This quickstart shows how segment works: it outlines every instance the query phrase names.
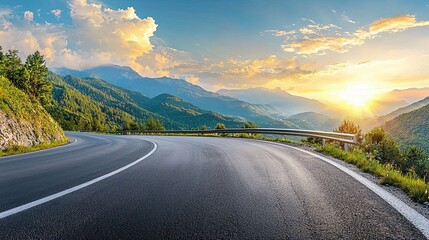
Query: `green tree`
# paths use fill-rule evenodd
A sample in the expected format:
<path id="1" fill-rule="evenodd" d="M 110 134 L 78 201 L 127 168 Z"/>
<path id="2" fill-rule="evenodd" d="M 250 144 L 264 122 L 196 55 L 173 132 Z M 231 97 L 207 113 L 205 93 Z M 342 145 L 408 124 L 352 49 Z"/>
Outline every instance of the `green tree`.
<path id="1" fill-rule="evenodd" d="M 385 137 L 380 143 L 375 146 L 374 155 L 377 160 L 382 163 L 389 163 L 396 166 L 401 167 L 404 163 L 404 159 L 402 155 L 402 153 L 398 145 L 393 138 L 389 137 Z"/>
<path id="2" fill-rule="evenodd" d="M 29 77 L 30 77 L 27 69 L 23 66 L 17 50 L 9 50 L 2 58 L 3 65 L 2 70 L 2 74 L 8 78 L 15 86 L 27 93 L 28 93 L 29 83 Z"/>
<path id="3" fill-rule="evenodd" d="M 255 123 L 250 121 L 246 121 L 244 124 L 243 128 L 258 128 L 258 125 Z"/>
<path id="4" fill-rule="evenodd" d="M 406 150 L 404 154 L 405 159 L 404 163 L 401 167 L 401 171 L 405 172 L 413 167 L 415 168 L 417 174 L 419 175 L 418 170 L 419 166 L 419 162 L 420 163 L 426 162 L 424 161 L 428 159 L 424 151 L 419 147 L 412 145 L 414 146 L 411 146 Z"/>
<path id="5" fill-rule="evenodd" d="M 382 142 L 387 136 L 387 134 L 383 127 L 379 127 L 372 129 L 372 130 L 365 134 L 365 140 L 363 146 L 364 150 L 367 152 L 373 152 L 376 146 Z"/>
<path id="6" fill-rule="evenodd" d="M 145 125 L 145 130 L 151 130 L 160 131 L 165 130 L 165 128 L 161 122 L 157 119 L 152 118 L 154 117 L 149 117 L 146 122 Z"/>
<path id="7" fill-rule="evenodd" d="M 0 45 L 0 76 L 5 76 L 6 78 L 6 57 L 2 50 L 3 49 Z"/>
<path id="8" fill-rule="evenodd" d="M 215 129 L 226 129 L 226 127 L 224 123 L 217 123 L 215 127 Z"/>
<path id="9" fill-rule="evenodd" d="M 203 130 L 207 130 L 208 129 L 206 125 L 204 124 L 201 129 Z"/>
<path id="10" fill-rule="evenodd" d="M 27 58 L 24 66 L 27 70 L 29 75 L 29 80 L 27 92 L 28 93 L 33 96 L 42 103 L 46 103 L 50 96 L 52 89 L 52 84 L 48 81 L 46 79 L 48 72 L 45 61 L 43 55 L 42 56 L 38 50 L 34 54 L 30 54 Z"/>
<path id="11" fill-rule="evenodd" d="M 139 125 L 137 123 L 133 122 L 131 123 L 130 123 L 129 127 L 130 125 L 130 129 L 128 130 L 135 130 L 133 131 L 139 130 Z"/>
<path id="12" fill-rule="evenodd" d="M 130 123 L 125 123 L 122 128 L 123 131 L 131 130 L 131 128 Z"/>
<path id="13" fill-rule="evenodd" d="M 429 178 L 429 159 L 427 158 L 425 159 L 420 159 L 415 168 L 417 175 L 425 179 L 426 182 L 428 182 Z"/>
<path id="14" fill-rule="evenodd" d="M 358 144 L 362 144 L 363 140 L 362 130 L 361 130 L 360 126 L 349 120 L 344 120 L 340 123 L 339 127 L 333 130 L 335 132 L 343 133 L 356 134 Z"/>

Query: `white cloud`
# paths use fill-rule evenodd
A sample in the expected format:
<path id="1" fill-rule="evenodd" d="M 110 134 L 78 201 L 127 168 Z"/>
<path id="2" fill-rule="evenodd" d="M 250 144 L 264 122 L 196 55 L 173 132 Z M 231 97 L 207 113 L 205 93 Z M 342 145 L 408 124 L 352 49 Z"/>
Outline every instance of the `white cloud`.
<path id="1" fill-rule="evenodd" d="M 343 53 L 348 51 L 352 46 L 356 46 L 364 44 L 366 40 L 374 38 L 378 36 L 382 33 L 390 33 L 401 32 L 411 28 L 429 26 L 429 21 L 417 21 L 415 15 L 401 15 L 389 18 L 383 18 L 375 21 L 366 28 L 361 28 L 352 33 L 344 32 L 346 33 L 337 33 L 333 36 L 320 35 L 313 37 L 304 36 L 300 40 L 296 41 L 296 40 L 289 42 L 287 38 L 285 44 L 281 46 L 285 52 L 293 52 L 304 55 L 316 54 L 321 55 L 325 54 L 327 50 Z M 312 34 L 308 31 L 300 31 L 304 34 Z"/>
<path id="2" fill-rule="evenodd" d="M 352 24 L 356 24 L 356 21 L 355 21 L 348 16 L 344 14 L 341 14 L 341 19 L 347 22 Z"/>
<path id="3" fill-rule="evenodd" d="M 30 11 L 25 11 L 24 14 L 24 18 L 28 21 L 30 22 L 33 21 L 34 17 L 34 13 Z"/>
<path id="4" fill-rule="evenodd" d="M 62 10 L 58 9 L 54 9 L 50 11 L 57 19 L 59 19 L 62 13 Z"/>
<path id="5" fill-rule="evenodd" d="M 153 47 L 150 39 L 158 27 L 152 17 L 140 18 L 132 7 L 125 9 L 116 9 L 104 8 L 101 4 L 89 3 L 85 0 L 74 0 L 69 3 L 71 21 L 70 25 L 46 23 L 43 24 L 32 22 L 32 12 L 27 11 L 24 17 L 30 23 L 25 25 L 12 24 L 3 18 L 0 25 L 0 44 L 5 49 L 19 49 L 23 57 L 39 49 L 45 56 L 50 67 L 88 68 L 102 64 L 111 63 L 120 64 L 142 69 L 137 59 L 151 52 Z M 60 17 L 61 11 L 57 9 L 50 12 L 56 16 Z"/>

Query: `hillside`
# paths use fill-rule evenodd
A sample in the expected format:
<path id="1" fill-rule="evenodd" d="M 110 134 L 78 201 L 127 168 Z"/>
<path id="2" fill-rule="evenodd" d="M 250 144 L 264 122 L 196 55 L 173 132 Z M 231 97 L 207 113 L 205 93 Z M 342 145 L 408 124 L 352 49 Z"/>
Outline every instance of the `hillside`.
<path id="1" fill-rule="evenodd" d="M 410 145 L 408 144 L 416 145 L 422 147 L 425 151 L 429 153 L 429 134 L 428 136 L 429 128 L 429 105 L 410 112 L 402 114 L 384 124 L 384 128 L 402 145 Z"/>
<path id="2" fill-rule="evenodd" d="M 364 121 L 363 121 L 362 125 L 365 130 L 368 130 L 378 126 L 380 126 L 389 121 L 402 114 L 410 112 L 420 108 L 429 104 L 429 97 L 426 98 L 421 100 L 417 102 L 411 104 L 404 107 L 399 108 L 392 112 L 383 116 L 375 117 L 375 118 Z"/>
<path id="3" fill-rule="evenodd" d="M 325 111 L 328 107 L 324 104 L 316 100 L 298 96 L 293 95 L 279 88 L 274 89 L 260 88 L 250 88 L 248 89 L 233 90 L 223 89 L 217 91 L 217 93 L 235 98 L 254 104 L 259 104 L 270 105 L 279 111 L 287 115 L 291 115 L 306 112 L 321 112 Z"/>
<path id="4" fill-rule="evenodd" d="M 222 122 L 231 127 L 238 127 L 243 125 L 244 120 L 224 116 L 207 111 L 201 109 L 180 99 L 167 98 L 163 96 L 151 99 L 140 93 L 131 91 L 114 86 L 100 79 L 92 78 L 88 78 L 84 79 L 70 76 L 62 77 L 54 74 L 50 74 L 50 80 L 53 82 L 54 88 L 53 92 L 54 104 L 49 110 L 54 117 L 67 129 L 78 129 L 99 130 L 118 129 L 122 128 L 125 124 L 133 122 L 141 123 L 145 121 L 150 117 L 158 119 L 169 129 L 188 129 L 200 127 L 205 124 L 209 127 L 214 126 L 218 122 Z"/>
<path id="5" fill-rule="evenodd" d="M 66 138 L 61 128 L 51 117 L 38 101 L 31 101 L 29 97 L 22 91 L 18 89 L 7 79 L 3 77 L 0 77 L 0 151 L 10 146 L 14 145 L 31 146 L 37 144 L 56 141 L 65 142 Z"/>
<path id="6" fill-rule="evenodd" d="M 252 104 L 205 90 L 199 86 L 190 83 L 182 79 L 174 79 L 165 77 L 159 78 L 147 78 L 141 76 L 130 68 L 113 65 L 105 65 L 81 71 L 73 70 L 64 68 L 53 69 L 54 72 L 63 76 L 68 75 L 72 75 L 80 77 L 97 77 L 102 79 L 113 85 L 130 90 L 142 93 L 149 97 L 154 97 L 164 93 L 176 96 L 202 109 L 219 113 L 224 115 L 237 116 L 256 122 L 261 126 L 266 127 L 281 127 L 296 128 L 295 125 L 277 118 L 276 114 L 273 112 L 273 108 L 261 105 Z"/>
<path id="7" fill-rule="evenodd" d="M 303 129 L 316 130 L 327 131 L 331 131 L 335 128 L 340 124 L 340 120 L 338 119 L 332 118 L 322 114 L 313 112 L 305 112 L 288 117 L 287 120 L 299 126 Z"/>

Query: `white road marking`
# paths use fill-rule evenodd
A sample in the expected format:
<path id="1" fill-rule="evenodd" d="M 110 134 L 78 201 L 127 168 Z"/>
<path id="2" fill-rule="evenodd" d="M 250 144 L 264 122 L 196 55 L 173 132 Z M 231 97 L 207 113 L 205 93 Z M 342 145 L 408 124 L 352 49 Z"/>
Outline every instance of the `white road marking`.
<path id="1" fill-rule="evenodd" d="M 152 150 L 148 153 L 142 157 L 133 162 L 114 171 L 94 179 L 84 183 L 76 186 L 57 193 L 43 198 L 23 205 L 14 208 L 0 213 L 0 219 L 7 217 L 26 210 L 45 203 L 63 196 L 81 189 L 103 180 L 119 173 L 135 165 L 148 157 L 154 153 L 157 149 L 157 144 L 150 141 L 154 146 Z"/>
<path id="2" fill-rule="evenodd" d="M 394 208 L 402 215 L 412 223 L 416 228 L 420 230 L 425 237 L 429 239 L 429 220 L 395 196 L 376 184 L 352 170 L 344 166 L 339 164 L 332 160 L 306 150 L 291 146 L 283 144 L 271 142 L 269 143 L 273 144 L 283 146 L 297 150 L 303 152 L 320 159 L 334 166 L 352 177 L 358 181 L 371 190 L 384 200 Z"/>

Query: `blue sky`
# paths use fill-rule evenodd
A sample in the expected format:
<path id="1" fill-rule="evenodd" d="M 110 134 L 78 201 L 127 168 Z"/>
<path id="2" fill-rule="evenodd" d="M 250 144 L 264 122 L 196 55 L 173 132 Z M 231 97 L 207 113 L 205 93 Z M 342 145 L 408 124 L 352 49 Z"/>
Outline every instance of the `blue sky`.
<path id="1" fill-rule="evenodd" d="M 428 62 L 429 14 L 429 0 L 411 1 L 390 0 L 382 1 L 338 1 L 232 0 L 210 1 L 146 0 L 142 1 L 82 0 L 59 1 L 55 0 L 25 1 L 3 0 L 0 4 L 0 43 L 5 49 L 17 48 L 25 55 L 39 48 L 45 53 L 49 67 L 87 68 L 100 64 L 112 63 L 130 66 L 142 75 L 154 77 L 161 76 L 184 78 L 211 90 L 222 88 L 266 87 L 271 88 L 279 87 L 303 95 L 330 98 L 333 89 L 346 89 L 354 84 L 366 85 L 378 91 L 385 91 L 396 88 L 423 87 L 429 84 L 429 71 L 424 61 Z"/>

